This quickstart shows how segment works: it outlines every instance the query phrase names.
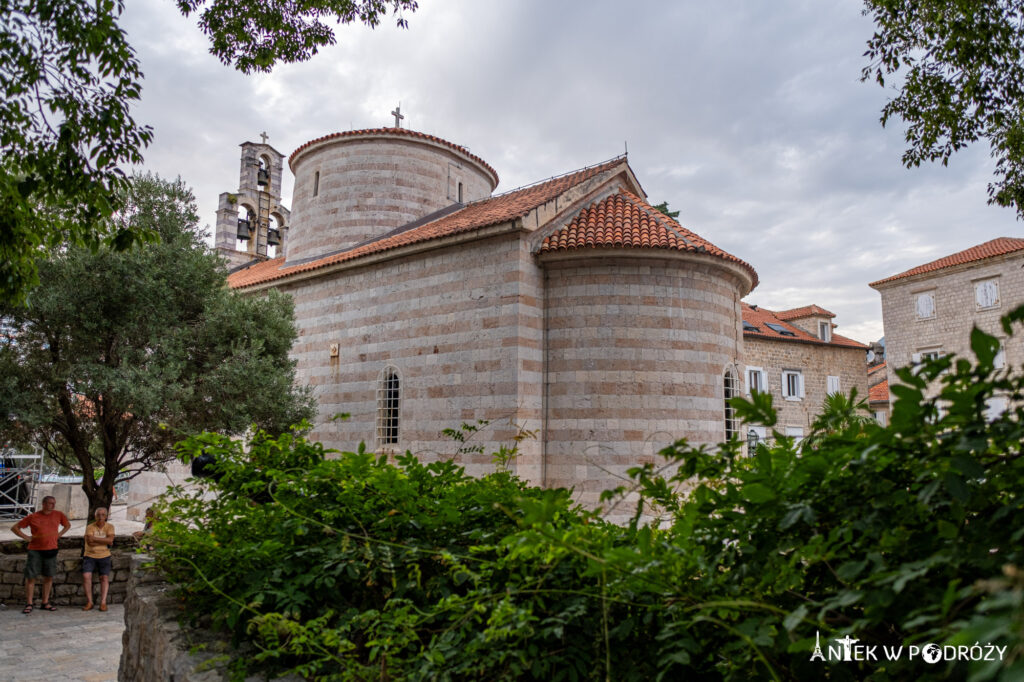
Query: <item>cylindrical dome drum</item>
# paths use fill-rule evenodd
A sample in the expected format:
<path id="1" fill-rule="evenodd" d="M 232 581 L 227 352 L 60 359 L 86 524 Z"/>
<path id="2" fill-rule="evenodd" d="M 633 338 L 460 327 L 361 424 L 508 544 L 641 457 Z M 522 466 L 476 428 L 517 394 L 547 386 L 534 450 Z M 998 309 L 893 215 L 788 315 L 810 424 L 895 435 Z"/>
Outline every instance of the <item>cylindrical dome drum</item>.
<path id="1" fill-rule="evenodd" d="M 287 259 L 288 264 L 305 261 L 346 250 L 450 206 L 488 197 L 498 183 L 497 173 L 482 160 L 461 147 L 434 136 L 398 128 L 343 132 L 313 140 L 299 147 L 290 157 L 289 164 L 295 178 Z"/>

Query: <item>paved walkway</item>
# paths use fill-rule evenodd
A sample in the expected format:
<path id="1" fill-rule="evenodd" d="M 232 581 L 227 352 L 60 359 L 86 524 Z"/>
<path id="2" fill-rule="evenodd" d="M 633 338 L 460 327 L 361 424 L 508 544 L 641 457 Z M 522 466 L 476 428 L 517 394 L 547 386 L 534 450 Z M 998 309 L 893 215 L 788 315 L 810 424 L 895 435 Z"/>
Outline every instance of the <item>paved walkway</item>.
<path id="1" fill-rule="evenodd" d="M 121 604 L 110 605 L 107 612 L 92 611 L 83 612 L 80 607 L 64 607 L 54 612 L 47 612 L 36 609 L 29 615 L 23 615 L 16 604 L 8 604 L 6 609 L 0 609 L 0 680 L 7 682 L 115 682 L 122 648 L 122 636 L 124 629 L 124 610 Z"/>

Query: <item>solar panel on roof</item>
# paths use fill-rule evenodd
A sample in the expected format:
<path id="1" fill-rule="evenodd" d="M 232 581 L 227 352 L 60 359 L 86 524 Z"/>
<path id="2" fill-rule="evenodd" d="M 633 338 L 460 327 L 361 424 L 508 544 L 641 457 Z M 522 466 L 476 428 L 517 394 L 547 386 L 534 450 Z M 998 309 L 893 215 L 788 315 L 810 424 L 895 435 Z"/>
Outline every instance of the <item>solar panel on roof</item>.
<path id="1" fill-rule="evenodd" d="M 766 326 L 782 335 L 789 336 L 796 336 L 795 333 L 778 324 L 771 323 L 767 323 Z"/>

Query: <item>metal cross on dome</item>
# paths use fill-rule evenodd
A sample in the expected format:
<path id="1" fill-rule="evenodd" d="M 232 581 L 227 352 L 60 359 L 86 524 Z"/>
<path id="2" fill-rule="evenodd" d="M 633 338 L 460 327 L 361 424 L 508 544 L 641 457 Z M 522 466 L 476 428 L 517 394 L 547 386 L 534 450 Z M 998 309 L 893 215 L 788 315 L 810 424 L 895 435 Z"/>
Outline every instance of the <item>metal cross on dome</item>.
<path id="1" fill-rule="evenodd" d="M 401 122 L 405 117 L 400 112 L 400 103 L 393 112 L 392 110 L 391 114 L 395 117 L 395 128 L 401 128 Z"/>

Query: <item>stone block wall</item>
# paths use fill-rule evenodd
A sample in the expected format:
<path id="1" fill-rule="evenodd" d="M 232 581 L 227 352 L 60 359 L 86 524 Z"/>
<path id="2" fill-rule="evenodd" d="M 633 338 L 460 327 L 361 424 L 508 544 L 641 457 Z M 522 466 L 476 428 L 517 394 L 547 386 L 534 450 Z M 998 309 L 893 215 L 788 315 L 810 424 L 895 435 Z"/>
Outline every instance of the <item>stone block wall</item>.
<path id="1" fill-rule="evenodd" d="M 1020 367 L 1024 362 L 1024 341 L 1019 333 L 1012 339 L 1008 339 L 1001 329 L 999 318 L 1024 302 L 1024 257 L 1019 252 L 1003 256 L 943 269 L 891 282 L 874 287 L 881 293 L 888 377 L 890 386 L 897 382 L 894 370 L 912 364 L 914 354 L 931 351 L 974 359 L 970 347 L 970 331 L 975 326 L 1004 340 L 1007 366 Z M 989 279 L 998 280 L 999 304 L 990 308 L 980 309 L 975 300 L 975 282 Z M 920 319 L 917 312 L 917 295 L 931 292 L 934 302 L 934 315 Z"/>
<path id="2" fill-rule="evenodd" d="M 119 682 L 220 682 L 228 679 L 223 662 L 210 666 L 210 659 L 230 651 L 228 646 L 206 631 L 183 628 L 180 622 L 184 614 L 180 602 L 172 597 L 169 586 L 157 572 L 143 567 L 151 559 L 147 555 L 136 554 L 131 557 L 130 578 L 125 603 L 125 629 L 118 678 Z M 276 678 L 285 682 L 299 682 L 298 678 Z M 264 678 L 250 677 L 245 682 L 253 682 Z"/>
<path id="3" fill-rule="evenodd" d="M 683 253 L 676 257 L 629 254 L 625 251 L 545 259 L 546 281 L 545 483 L 549 486 L 575 488 L 576 499 L 587 506 L 597 506 L 601 492 L 624 483 L 627 468 L 654 461 L 658 450 L 682 437 L 695 444 L 714 444 L 725 440 L 723 377 L 727 367 L 736 369 L 741 354 L 740 315 L 741 280 L 733 270 L 708 258 Z"/>
<path id="4" fill-rule="evenodd" d="M 488 197 L 498 182 L 494 172 L 473 156 L 442 142 L 404 130 L 373 130 L 361 135 L 358 131 L 319 139 L 301 147 L 292 156 L 289 162 L 295 178 L 292 206 L 293 213 L 287 261 L 293 263 L 346 249 L 458 202 L 458 185 L 463 185 L 463 203 Z"/>
<path id="5" fill-rule="evenodd" d="M 489 454 L 498 443 L 509 443 L 515 432 L 509 425 L 510 419 L 536 430 L 540 425 L 540 346 L 542 313 L 536 269 L 517 234 L 508 234 L 465 244 L 460 250 L 448 249 L 355 269 L 344 277 L 321 278 L 281 288 L 293 297 L 299 335 L 290 353 L 297 362 L 298 383 L 313 385 L 320 409 L 311 438 L 335 449 L 354 450 L 361 441 L 376 450 L 377 388 L 382 370 L 393 366 L 400 377 L 401 402 L 398 444 L 382 448 L 400 453 L 408 449 L 424 458 L 451 457 L 475 476 L 494 471 Z M 457 445 L 443 435 L 442 430 L 482 418 L 494 423 L 473 442 L 486 444 L 486 454 L 456 454 Z M 331 421 L 332 414 L 349 413 L 347 421 Z M 532 395 L 520 395 L 526 386 L 533 386 Z M 536 441 L 524 443 L 524 448 L 538 448 Z"/>
<path id="6" fill-rule="evenodd" d="M 867 399 L 868 394 L 866 349 L 783 340 L 763 339 L 747 335 L 744 340 L 743 364 L 747 367 L 761 367 L 779 419 L 776 429 L 785 434 L 785 427 L 801 428 L 805 437 L 809 432 L 810 424 L 821 411 L 827 392 L 827 376 L 840 376 L 840 392 L 846 394 L 855 386 L 859 398 Z M 782 370 L 800 370 L 804 378 L 805 396 L 798 400 L 788 400 L 782 396 Z M 746 390 L 746 373 L 744 368 L 744 389 Z"/>
<path id="7" fill-rule="evenodd" d="M 58 572 L 54 579 L 51 603 L 58 606 L 81 606 L 87 602 L 81 575 L 81 538 L 64 538 L 60 540 L 58 558 Z M 0 542 L 0 599 L 12 608 L 25 603 L 24 579 L 23 572 L 26 559 L 25 542 L 18 540 Z M 134 539 L 118 537 L 112 549 L 112 569 L 107 603 L 121 603 L 125 601 L 130 570 L 130 560 L 136 545 Z M 94 602 L 99 600 L 99 576 L 94 574 L 93 582 Z M 41 577 L 36 582 L 35 600 L 37 605 L 41 599 Z"/>

